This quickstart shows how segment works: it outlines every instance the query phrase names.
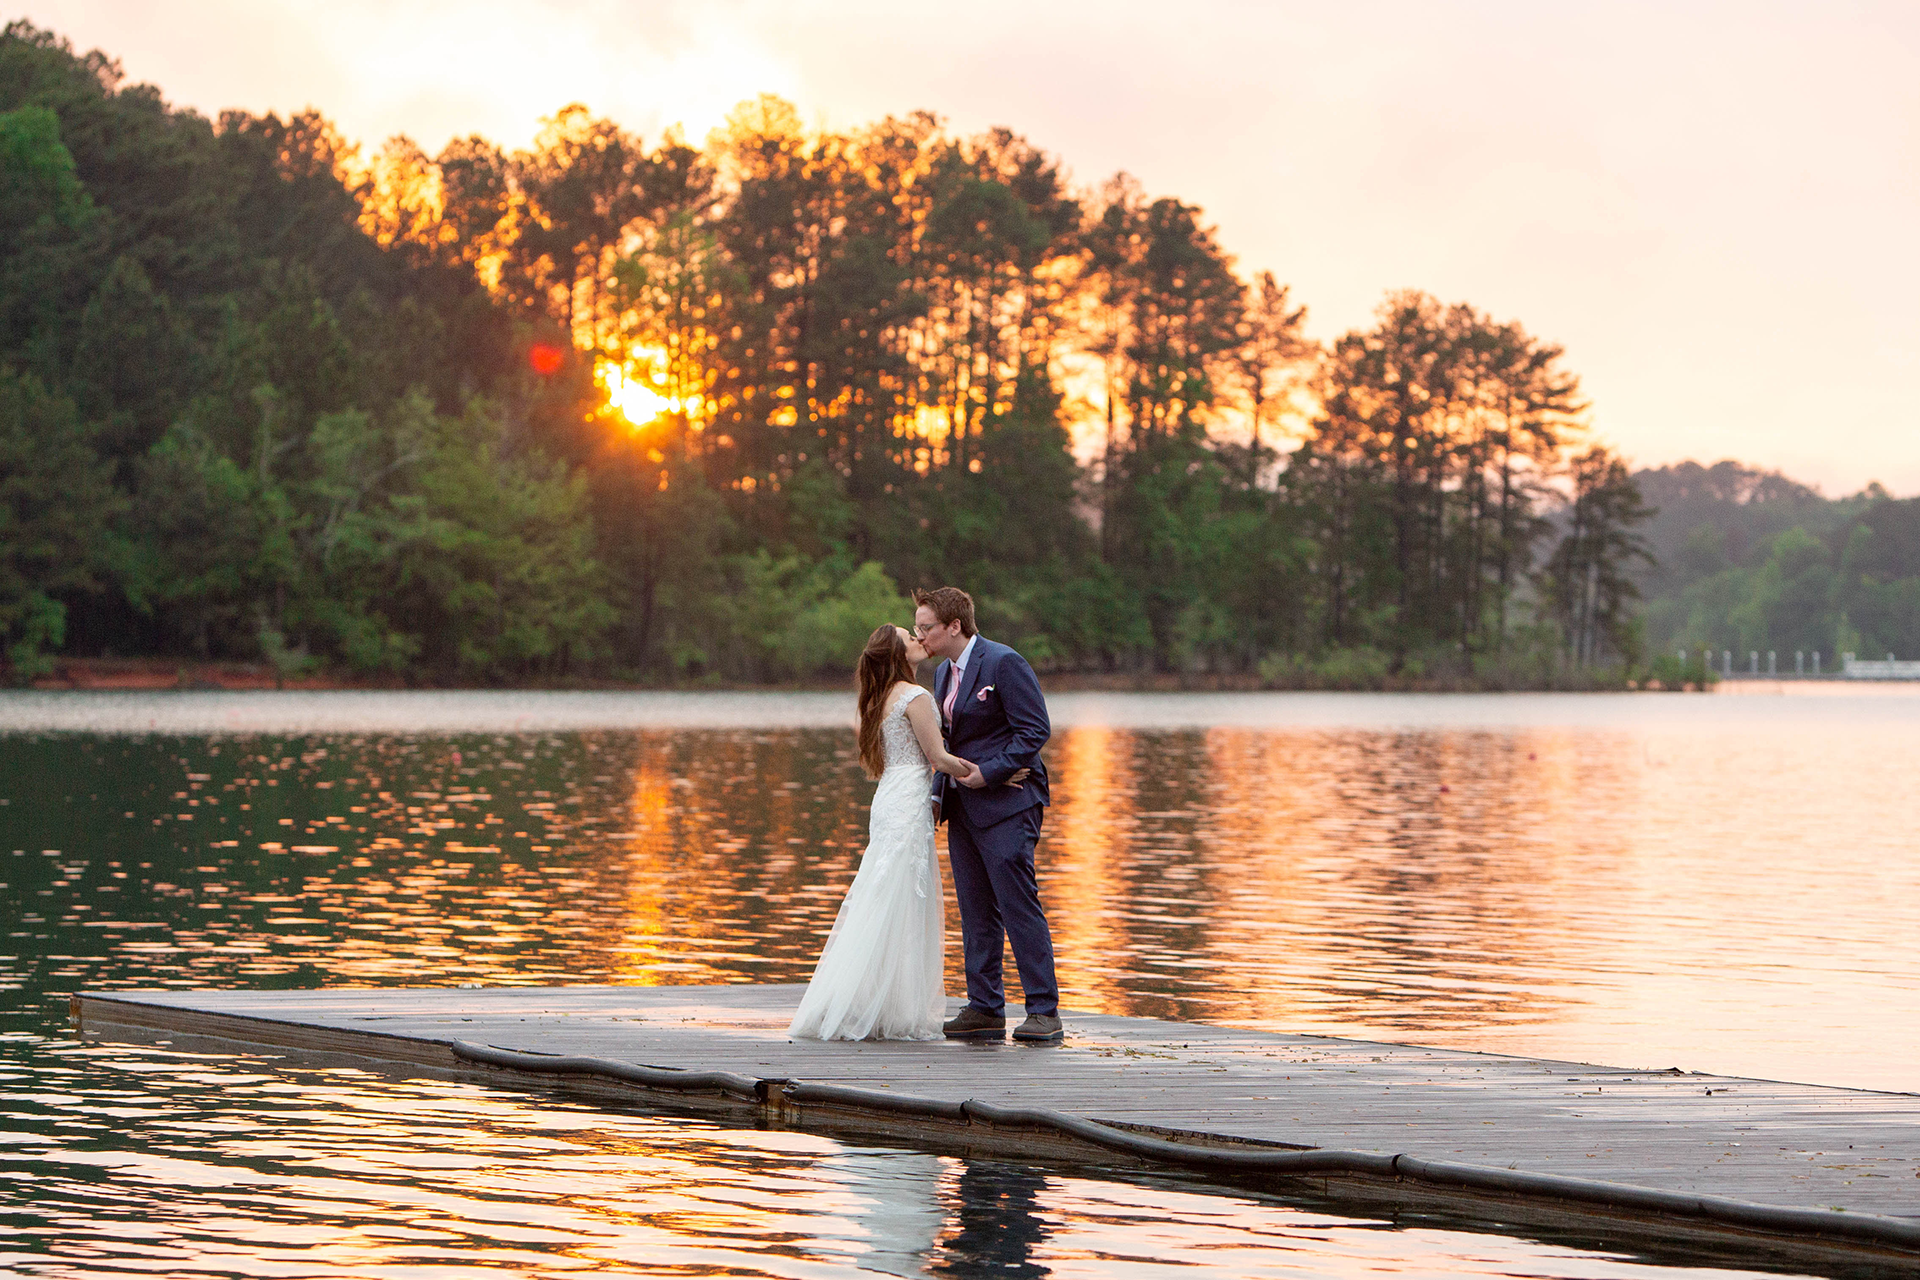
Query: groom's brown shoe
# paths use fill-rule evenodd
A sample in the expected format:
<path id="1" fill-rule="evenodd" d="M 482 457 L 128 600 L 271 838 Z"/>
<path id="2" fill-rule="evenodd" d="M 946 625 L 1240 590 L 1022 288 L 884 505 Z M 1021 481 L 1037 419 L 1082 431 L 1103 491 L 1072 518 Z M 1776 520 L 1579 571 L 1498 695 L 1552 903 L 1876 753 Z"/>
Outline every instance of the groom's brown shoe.
<path id="1" fill-rule="evenodd" d="M 956 1017 L 943 1024 L 943 1034 L 949 1038 L 972 1039 L 1002 1039 L 1005 1034 L 1006 1018 L 1002 1015 L 989 1014 L 969 1005 L 964 1007 Z"/>
<path id="2" fill-rule="evenodd" d="M 1013 1039 L 1028 1042 L 1057 1042 L 1063 1040 L 1064 1030 L 1060 1018 L 1056 1016 L 1035 1014 L 1029 1016 L 1013 1033 Z"/>

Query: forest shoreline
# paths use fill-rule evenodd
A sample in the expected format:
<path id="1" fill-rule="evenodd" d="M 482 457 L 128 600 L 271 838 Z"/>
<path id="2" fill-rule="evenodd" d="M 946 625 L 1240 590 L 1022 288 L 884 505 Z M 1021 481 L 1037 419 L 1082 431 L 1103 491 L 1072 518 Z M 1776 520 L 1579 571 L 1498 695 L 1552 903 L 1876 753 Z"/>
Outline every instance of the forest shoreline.
<path id="1" fill-rule="evenodd" d="M 910 614 L 909 584 L 967 583 L 983 630 L 1026 654 L 1051 683 L 1122 689 L 1565 689 L 1701 680 L 1703 651 L 1815 668 L 1845 653 L 1920 655 L 1920 503 L 1874 486 L 1842 499 L 1731 460 L 1635 472 L 1595 440 L 1593 411 L 1560 345 L 1475 309 L 1410 289 L 1387 295 L 1370 323 L 1323 344 L 1305 337 L 1303 307 L 1271 272 L 1241 273 L 1198 207 L 1120 176 L 1089 187 L 1012 130 L 957 136 L 931 115 L 812 132 L 777 98 L 744 103 L 700 149 L 669 133 L 653 144 L 573 103 L 521 151 L 469 136 L 432 157 L 402 137 L 366 155 L 319 113 L 200 116 L 125 78 L 114 59 L 18 20 L 0 34 L 0 684 L 138 688 L 835 688 L 876 621 Z M 154 665 L 97 669 L 76 655 L 139 655 Z"/>
<path id="2" fill-rule="evenodd" d="M 31 681 L 31 688 L 46 691 L 349 691 L 427 689 L 471 689 L 501 691 L 528 689 L 627 692 L 851 692 L 851 683 L 824 679 L 772 682 L 717 680 L 646 681 L 580 677 L 492 684 L 422 682 L 333 671 L 282 674 L 269 664 L 156 658 L 60 658 L 50 672 Z M 1337 680 L 1315 679 L 1306 673 L 1264 678 L 1255 673 L 1062 671 L 1041 672 L 1050 692 L 1177 693 L 1288 691 L 1434 693 L 1679 691 L 1656 680 L 1605 679 L 1603 673 L 1563 672 L 1557 681 L 1517 680 L 1511 675 L 1406 675 Z M 1574 677 L 1588 675 L 1603 677 L 1575 682 Z"/>
<path id="3" fill-rule="evenodd" d="M 876 620 L 910 613 L 906 583 L 967 582 L 982 626 L 1049 672 L 1242 672 L 1238 686 L 1373 687 L 1393 675 L 1502 671 L 1502 687 L 1628 666 L 1638 653 L 1628 572 L 1646 556 L 1629 468 L 1593 437 L 1590 410 L 1560 345 L 1473 307 L 1410 289 L 1387 294 L 1371 322 L 1324 345 L 1305 336 L 1305 308 L 1272 272 L 1240 269 L 1198 206 L 1117 175 L 1091 185 L 1010 128 L 958 135 L 929 113 L 812 130 L 779 98 L 744 101 L 699 148 L 669 130 L 652 141 L 573 102 L 519 150 L 469 135 L 432 154 L 401 137 L 367 153 L 319 112 L 199 115 L 128 79 L 115 60 L 20 19 L 0 39 L 0 663 L 0 679 L 28 683 L 78 654 L 190 655 L 244 666 L 186 678 L 259 687 L 325 671 L 425 686 L 838 682 Z"/>

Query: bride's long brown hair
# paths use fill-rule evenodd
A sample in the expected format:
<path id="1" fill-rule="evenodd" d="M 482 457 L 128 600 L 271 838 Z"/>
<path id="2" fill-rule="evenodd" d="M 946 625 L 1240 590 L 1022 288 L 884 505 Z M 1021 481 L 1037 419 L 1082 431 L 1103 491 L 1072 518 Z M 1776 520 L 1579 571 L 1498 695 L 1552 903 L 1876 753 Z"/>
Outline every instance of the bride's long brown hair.
<path id="1" fill-rule="evenodd" d="M 866 643 L 857 665 L 858 711 L 859 719 L 858 742 L 861 761 L 869 777 L 878 778 L 885 766 L 881 731 L 889 691 L 899 681 L 913 681 L 913 671 L 900 630 L 890 623 L 877 628 Z"/>

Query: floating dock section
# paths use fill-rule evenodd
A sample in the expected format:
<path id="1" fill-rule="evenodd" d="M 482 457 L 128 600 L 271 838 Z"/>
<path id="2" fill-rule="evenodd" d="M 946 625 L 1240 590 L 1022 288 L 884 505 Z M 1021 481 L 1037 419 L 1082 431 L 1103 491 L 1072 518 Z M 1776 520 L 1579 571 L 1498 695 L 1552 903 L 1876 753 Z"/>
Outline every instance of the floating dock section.
<path id="1" fill-rule="evenodd" d="M 1684 1242 L 1761 1257 L 1867 1267 L 1876 1274 L 1920 1274 L 1920 1096 L 1644 1070 L 1069 1012 L 1067 1042 L 793 1043 L 784 1034 L 802 988 L 788 984 L 709 987 L 578 986 L 541 988 L 89 992 L 72 998 L 75 1027 L 86 1038 L 353 1060 L 522 1088 L 562 1087 L 601 1098 L 825 1133 L 846 1139 L 1081 1168 L 1172 1168 L 1241 1185 L 1346 1202 L 1367 1212 L 1435 1211 L 1507 1231 L 1584 1229 L 1618 1243 Z"/>

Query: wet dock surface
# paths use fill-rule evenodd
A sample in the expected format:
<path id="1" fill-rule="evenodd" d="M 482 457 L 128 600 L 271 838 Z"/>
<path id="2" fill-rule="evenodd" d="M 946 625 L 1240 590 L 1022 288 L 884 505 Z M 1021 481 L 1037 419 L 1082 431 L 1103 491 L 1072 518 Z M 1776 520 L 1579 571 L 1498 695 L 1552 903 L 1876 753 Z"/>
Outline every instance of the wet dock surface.
<path id="1" fill-rule="evenodd" d="M 456 1040 L 524 1053 L 577 1055 L 660 1068 L 731 1072 L 758 1080 L 802 1080 L 939 1100 L 1037 1108 L 1204 1141 L 1228 1140 L 1394 1154 L 1788 1207 L 1901 1217 L 1920 1224 L 1920 1095 L 1655 1071 L 1068 1012 L 1065 1044 L 791 1042 L 784 1033 L 802 988 L 794 984 L 713 987 L 576 986 L 535 988 L 254 991 L 174 990 L 83 994 L 74 1001 L 83 1035 L 108 1039 L 153 1039 L 175 1034 L 296 1050 L 445 1066 Z M 898 1123 L 877 1136 L 901 1137 Z"/>

